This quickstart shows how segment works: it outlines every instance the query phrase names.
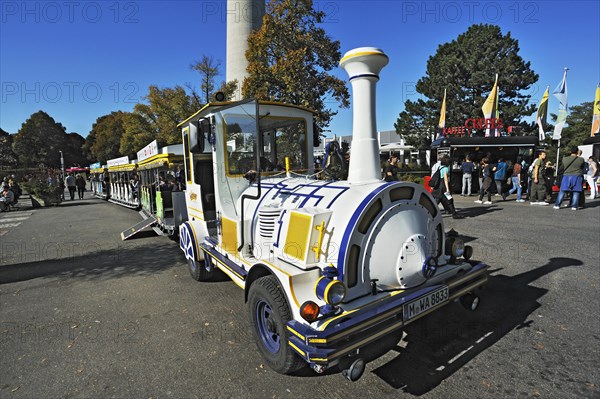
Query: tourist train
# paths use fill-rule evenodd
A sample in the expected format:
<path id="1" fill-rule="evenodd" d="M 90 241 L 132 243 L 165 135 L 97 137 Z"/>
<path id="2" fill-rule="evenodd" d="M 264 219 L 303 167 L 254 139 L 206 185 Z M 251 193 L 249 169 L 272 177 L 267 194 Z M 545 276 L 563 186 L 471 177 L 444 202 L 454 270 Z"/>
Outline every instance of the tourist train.
<path id="1" fill-rule="evenodd" d="M 446 233 L 441 213 L 433 197 L 421 185 L 405 182 L 384 182 L 381 178 L 375 118 L 375 91 L 380 72 L 389 58 L 379 49 L 369 47 L 352 50 L 339 63 L 349 75 L 353 91 L 353 142 L 347 180 L 315 179 L 312 148 L 316 131 L 312 112 L 302 107 L 250 99 L 231 103 L 210 103 L 181 123 L 183 145 L 181 158 L 175 155 L 160 166 L 165 173 L 181 167 L 186 188 L 171 199 L 172 207 L 185 206 L 177 223 L 180 247 L 185 255 L 191 276 L 198 281 L 212 280 L 219 269 L 243 290 L 256 343 L 265 363 L 277 372 L 290 373 L 308 363 L 318 374 L 336 365 L 351 382 L 361 377 L 365 367 L 365 351 L 386 337 L 395 336 L 408 324 L 453 302 L 459 302 L 469 310 L 475 310 L 480 302 L 477 292 L 487 281 L 487 265 L 472 259 L 473 251 L 453 230 Z M 115 202 L 158 212 L 158 192 L 151 187 L 161 170 L 148 167 L 144 178 L 144 161 L 129 162 L 102 169 L 110 184 L 110 195 Z M 133 171 L 141 172 L 142 199 L 133 199 L 129 191 L 120 189 L 120 175 Z M 101 195 L 107 195 L 104 188 L 96 190 Z M 163 210 L 167 208 L 161 193 Z"/>
<path id="2" fill-rule="evenodd" d="M 148 220 L 158 234 L 173 236 L 177 234 L 179 225 L 187 219 L 187 209 L 185 203 L 185 197 L 179 179 L 180 174 L 183 174 L 183 144 L 167 146 L 159 149 L 156 140 L 149 144 L 137 153 L 137 159 L 131 160 L 127 156 L 108 160 L 107 165 L 93 164 L 90 168 L 90 179 L 93 194 L 98 197 L 128 208 L 139 210 L 144 219 Z"/>

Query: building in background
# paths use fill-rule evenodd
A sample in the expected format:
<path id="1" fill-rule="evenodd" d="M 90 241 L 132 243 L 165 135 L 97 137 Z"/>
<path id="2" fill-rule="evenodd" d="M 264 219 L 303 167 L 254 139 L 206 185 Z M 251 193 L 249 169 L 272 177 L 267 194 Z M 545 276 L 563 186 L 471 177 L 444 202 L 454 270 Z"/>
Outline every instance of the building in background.
<path id="1" fill-rule="evenodd" d="M 393 153 L 399 154 L 399 162 L 406 164 L 412 163 L 419 164 L 418 151 L 412 147 L 406 145 L 403 139 L 402 140 L 395 130 L 391 130 L 387 131 L 379 131 L 378 134 L 380 155 L 383 159 L 387 159 Z M 319 146 L 314 148 L 314 155 L 315 159 L 324 155 L 324 149 L 327 144 L 332 141 L 337 141 L 341 147 L 343 142 L 347 142 L 351 150 L 352 135 L 339 136 L 335 135 L 332 137 L 324 138 Z"/>

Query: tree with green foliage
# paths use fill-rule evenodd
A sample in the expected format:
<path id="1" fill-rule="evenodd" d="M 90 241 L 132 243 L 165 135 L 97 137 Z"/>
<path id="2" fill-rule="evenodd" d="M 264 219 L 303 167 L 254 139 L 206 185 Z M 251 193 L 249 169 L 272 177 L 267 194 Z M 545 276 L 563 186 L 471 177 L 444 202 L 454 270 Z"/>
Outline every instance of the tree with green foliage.
<path id="1" fill-rule="evenodd" d="M 520 126 L 526 131 L 533 131 L 533 125 L 524 122 L 523 118 L 534 113 L 537 105 L 529 104 L 533 85 L 538 81 L 538 76 L 530 67 L 530 62 L 524 60 L 519 54 L 519 43 L 509 32 L 503 35 L 499 26 L 480 24 L 473 25 L 451 42 L 440 45 L 435 54 L 428 59 L 426 74 L 416 83 L 416 91 L 423 96 L 415 101 L 409 99 L 405 103 L 405 110 L 400 113 L 395 126 L 397 132 L 408 144 L 421 149 L 429 147 L 431 135 L 435 133 L 438 122 L 445 88 L 447 90 L 446 107 L 446 126 L 462 126 L 466 119 L 483 117 L 481 109 L 494 84 L 495 74 L 498 74 L 499 102 L 499 113 L 504 126 Z"/>
<path id="2" fill-rule="evenodd" d="M 67 166 L 88 166 L 90 163 L 89 154 L 84 147 L 86 139 L 79 134 L 73 132 L 65 135 L 65 144 L 63 152 L 66 167 Z"/>
<path id="3" fill-rule="evenodd" d="M 561 147 L 561 158 L 565 155 L 569 155 L 569 149 L 574 146 L 582 145 L 583 141 L 590 136 L 591 126 L 593 115 L 593 102 L 586 102 L 570 107 L 569 107 L 566 125 L 562 130 L 560 143 Z M 555 162 L 558 146 L 558 141 L 552 141 L 551 145 L 546 150 L 548 160 Z M 556 115 L 551 113 L 551 120 L 556 121 Z M 548 130 L 550 136 L 552 132 Z"/>
<path id="4" fill-rule="evenodd" d="M 212 57 L 205 55 L 203 55 L 201 60 L 195 62 L 194 64 L 190 65 L 190 68 L 199 72 L 201 77 L 201 91 L 202 95 L 199 95 L 194 86 L 188 83 L 186 86 L 190 91 L 193 98 L 196 102 L 202 106 L 210 102 L 216 102 L 215 95 L 219 92 L 223 93 L 225 98 L 224 101 L 229 101 L 233 98 L 239 82 L 236 80 L 228 82 L 223 81 L 217 89 L 216 86 L 215 79 L 219 74 L 220 61 L 214 61 Z"/>
<path id="5" fill-rule="evenodd" d="M 209 102 L 211 93 L 214 91 L 215 85 L 214 79 L 219 75 L 219 70 L 220 62 L 214 60 L 211 56 L 203 55 L 201 59 L 190 66 L 191 69 L 199 72 L 201 77 L 201 91 L 204 97 L 204 102 L 205 104 Z"/>
<path id="6" fill-rule="evenodd" d="M 125 122 L 126 112 L 117 111 L 103 116 L 99 117 L 93 125 L 91 130 L 86 140 L 85 147 L 90 153 L 93 160 L 105 164 L 107 160 L 117 158 L 121 156 L 120 149 L 120 143 L 125 131 Z"/>
<path id="7" fill-rule="evenodd" d="M 12 135 L 0 128 L 0 168 L 15 168 L 18 164 L 18 159 L 17 155 L 13 151 L 12 146 L 14 135 Z"/>
<path id="8" fill-rule="evenodd" d="M 53 118 L 43 111 L 38 111 L 30 116 L 23 124 L 18 132 L 13 139 L 13 151 L 18 156 L 19 164 L 23 167 L 60 167 L 60 151 L 66 151 L 66 136 L 65 127 L 60 123 L 56 122 Z"/>
<path id="9" fill-rule="evenodd" d="M 314 9 L 312 0 L 271 0 L 267 5 L 261 29 L 253 32 L 249 35 L 246 56 L 249 63 L 247 70 L 249 75 L 243 82 L 242 91 L 244 97 L 255 97 L 260 100 L 277 101 L 306 107 L 317 111 L 316 120 L 319 128 L 326 126 L 337 112 L 327 106 L 326 101 L 333 99 L 342 107 L 349 107 L 349 95 L 345 82 L 327 72 L 337 67 L 341 57 L 339 41 L 332 40 L 318 24 L 323 22 L 326 13 Z"/>

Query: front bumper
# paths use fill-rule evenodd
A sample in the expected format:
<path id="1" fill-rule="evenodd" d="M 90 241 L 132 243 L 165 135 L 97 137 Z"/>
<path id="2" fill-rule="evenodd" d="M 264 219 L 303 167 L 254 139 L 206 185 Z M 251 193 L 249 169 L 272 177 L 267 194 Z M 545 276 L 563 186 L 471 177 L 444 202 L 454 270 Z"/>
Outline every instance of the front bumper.
<path id="1" fill-rule="evenodd" d="M 311 364 L 316 364 L 328 367 L 337 364 L 342 357 L 356 354 L 359 349 L 424 316 L 439 309 L 454 300 L 480 287 L 486 283 L 488 266 L 482 263 L 470 262 L 473 266 L 468 272 L 454 277 L 443 284 L 432 285 L 409 293 L 399 291 L 384 299 L 338 316 L 321 331 L 312 328 L 295 320 L 287 322 L 288 336 L 288 343 L 298 355 Z M 445 285 L 449 288 L 449 299 L 434 306 L 406 321 L 403 312 L 403 306 L 411 301 L 424 296 Z"/>

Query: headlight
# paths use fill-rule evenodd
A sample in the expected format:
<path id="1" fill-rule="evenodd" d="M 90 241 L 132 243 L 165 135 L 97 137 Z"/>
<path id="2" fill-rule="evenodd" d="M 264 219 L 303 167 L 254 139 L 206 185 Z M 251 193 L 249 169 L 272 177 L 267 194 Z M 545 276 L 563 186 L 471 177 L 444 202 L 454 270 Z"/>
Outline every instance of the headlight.
<path id="1" fill-rule="evenodd" d="M 451 256 L 455 259 L 464 256 L 464 251 L 465 246 L 464 244 L 464 240 L 458 237 L 458 233 L 452 229 L 446 234 L 445 249 L 445 254 Z"/>
<path id="2" fill-rule="evenodd" d="M 340 304 L 344 300 L 346 293 L 346 289 L 344 285 L 341 281 L 337 280 L 333 280 L 329 278 L 322 276 L 317 282 L 315 288 L 315 293 L 318 298 L 324 301 L 329 305 L 336 306 Z"/>
<path id="3" fill-rule="evenodd" d="M 464 242 L 462 239 L 456 238 L 453 243 L 452 246 L 451 253 L 454 257 L 458 258 L 462 256 L 464 252 Z"/>

